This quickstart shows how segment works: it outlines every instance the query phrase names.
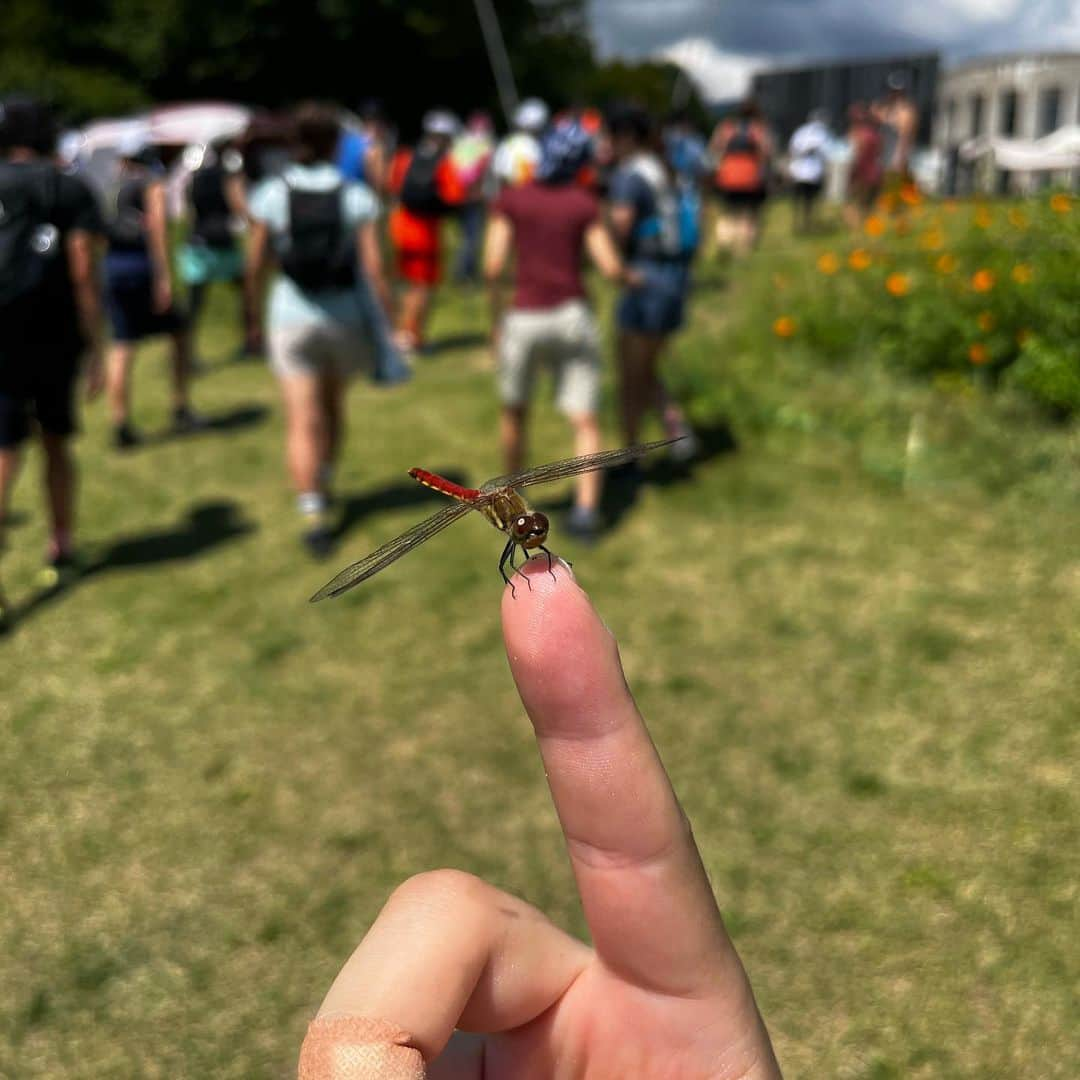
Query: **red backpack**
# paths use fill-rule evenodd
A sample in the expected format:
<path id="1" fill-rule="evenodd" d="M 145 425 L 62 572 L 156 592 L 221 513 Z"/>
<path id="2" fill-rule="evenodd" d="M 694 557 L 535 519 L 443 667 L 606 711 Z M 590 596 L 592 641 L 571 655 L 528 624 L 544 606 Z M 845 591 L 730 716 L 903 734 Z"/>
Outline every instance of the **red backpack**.
<path id="1" fill-rule="evenodd" d="M 721 191 L 738 193 L 760 191 L 765 185 L 765 155 L 763 142 L 749 121 L 741 120 L 728 140 L 715 174 L 715 184 Z"/>

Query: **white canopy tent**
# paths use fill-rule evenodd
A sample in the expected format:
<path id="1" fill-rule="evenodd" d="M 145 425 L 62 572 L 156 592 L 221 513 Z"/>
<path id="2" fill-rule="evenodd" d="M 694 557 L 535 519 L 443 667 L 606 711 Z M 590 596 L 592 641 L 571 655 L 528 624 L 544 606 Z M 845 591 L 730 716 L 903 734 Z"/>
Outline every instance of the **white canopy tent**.
<path id="1" fill-rule="evenodd" d="M 960 158 L 966 162 L 976 162 L 990 157 L 997 168 L 1019 172 L 1054 172 L 1080 168 L 1080 125 L 1065 126 L 1042 138 L 1035 140 L 1024 140 L 993 136 L 982 136 L 968 141 L 960 147 Z"/>

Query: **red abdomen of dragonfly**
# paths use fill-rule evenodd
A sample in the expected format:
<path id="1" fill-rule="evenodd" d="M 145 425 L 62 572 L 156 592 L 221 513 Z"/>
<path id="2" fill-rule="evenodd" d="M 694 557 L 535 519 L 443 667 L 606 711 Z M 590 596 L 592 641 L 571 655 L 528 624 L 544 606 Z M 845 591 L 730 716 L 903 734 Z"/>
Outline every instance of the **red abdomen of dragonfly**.
<path id="1" fill-rule="evenodd" d="M 421 468 L 412 468 L 408 474 L 421 484 L 450 497 L 464 501 L 475 501 L 481 494 L 480 490 L 467 488 Z"/>

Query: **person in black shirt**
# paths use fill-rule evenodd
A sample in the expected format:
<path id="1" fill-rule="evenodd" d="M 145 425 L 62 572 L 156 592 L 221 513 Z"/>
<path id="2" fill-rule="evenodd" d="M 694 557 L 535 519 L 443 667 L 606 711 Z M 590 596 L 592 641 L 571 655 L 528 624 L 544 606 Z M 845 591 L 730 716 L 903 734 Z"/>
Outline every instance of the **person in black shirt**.
<path id="1" fill-rule="evenodd" d="M 76 428 L 75 389 L 81 366 L 85 371 L 91 396 L 102 386 L 102 319 L 96 272 L 97 246 L 104 227 L 93 194 L 81 179 L 61 172 L 50 159 L 57 131 L 49 109 L 32 99 L 10 99 L 0 104 L 0 445 L 0 551 L 23 444 L 33 429 L 39 434 L 45 456 L 44 482 L 52 524 L 43 583 L 54 586 L 72 566 L 75 472 L 68 443 Z M 5 603 L 0 593 L 0 623 Z"/>
<path id="2" fill-rule="evenodd" d="M 107 392 L 116 448 L 125 449 L 138 445 L 140 438 L 129 422 L 131 373 L 137 344 L 149 336 L 167 334 L 172 340 L 172 398 L 174 430 L 181 433 L 199 428 L 205 423 L 189 406 L 189 385 L 191 372 L 190 337 L 183 313 L 175 303 L 169 250 L 165 187 L 152 148 L 135 137 L 120 147 L 120 170 L 107 207 L 108 252 L 105 261 L 106 300 L 113 340 L 108 357 Z"/>
<path id="3" fill-rule="evenodd" d="M 231 139 L 223 139 L 204 148 L 193 147 L 198 163 L 190 175 L 186 196 L 190 212 L 190 230 L 187 241 L 179 251 L 178 268 L 188 292 L 188 314 L 193 339 L 203 309 L 208 286 L 215 282 L 226 282 L 234 286 L 242 303 L 243 295 L 244 256 L 237 239 L 236 228 L 246 215 L 242 156 Z M 259 342 L 246 339 L 245 352 L 257 352 Z M 246 328 L 250 321 L 242 308 L 242 323 Z"/>

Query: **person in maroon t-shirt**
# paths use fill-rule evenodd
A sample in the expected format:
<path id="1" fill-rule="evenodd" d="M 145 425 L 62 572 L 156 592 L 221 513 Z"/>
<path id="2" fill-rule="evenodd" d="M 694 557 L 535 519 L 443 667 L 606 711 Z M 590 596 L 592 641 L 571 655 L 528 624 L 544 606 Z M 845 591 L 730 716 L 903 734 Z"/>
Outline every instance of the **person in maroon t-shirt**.
<path id="1" fill-rule="evenodd" d="M 582 272 L 583 251 L 607 278 L 633 285 L 637 280 L 633 272 L 626 269 L 601 218 L 598 200 L 574 181 L 591 157 L 592 140 L 579 124 L 567 121 L 555 125 L 544 138 L 537 180 L 504 190 L 493 204 L 484 257 L 484 273 L 491 287 L 494 344 L 498 362 L 498 382 L 502 405 L 500 432 L 507 473 L 519 470 L 524 464 L 526 418 L 536 369 L 543 364 L 551 367 L 556 383 L 556 404 L 573 425 L 575 455 L 593 454 L 602 448 L 597 416 L 600 386 L 599 332 L 586 295 Z M 588 540 L 598 532 L 601 473 L 579 476 L 574 507 L 565 526 L 569 533 Z M 511 309 L 503 315 L 502 276 L 512 250 L 516 259 L 515 289 Z"/>

